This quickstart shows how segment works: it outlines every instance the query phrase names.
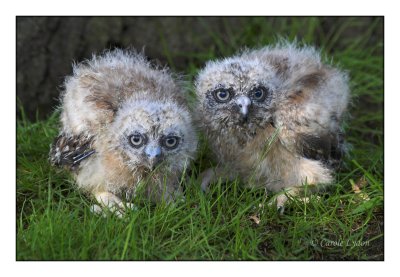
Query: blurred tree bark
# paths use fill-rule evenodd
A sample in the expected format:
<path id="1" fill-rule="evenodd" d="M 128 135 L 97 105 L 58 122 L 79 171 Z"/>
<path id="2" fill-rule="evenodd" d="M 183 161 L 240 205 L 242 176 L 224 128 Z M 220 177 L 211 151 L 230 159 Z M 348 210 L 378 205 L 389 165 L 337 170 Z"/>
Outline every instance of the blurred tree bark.
<path id="1" fill-rule="evenodd" d="M 72 62 L 79 62 L 90 57 L 92 53 L 96 53 L 115 47 L 133 47 L 139 50 L 144 49 L 147 56 L 152 59 L 157 59 L 163 66 L 169 62 L 169 66 L 182 71 L 187 60 L 184 55 L 176 57 L 172 60 L 169 53 L 182 53 L 195 52 L 203 46 L 195 43 L 200 41 L 205 42 L 211 40 L 202 26 L 195 18 L 186 17 L 53 17 L 17 17 L 17 95 L 23 106 L 25 111 L 29 118 L 34 119 L 36 110 L 39 110 L 39 119 L 47 116 L 58 103 L 59 94 L 62 89 L 64 77 L 72 72 Z M 218 33 L 222 24 L 215 24 L 214 31 Z M 218 18 L 208 18 L 207 22 L 212 24 Z M 232 17 L 229 21 L 236 21 Z"/>
<path id="2" fill-rule="evenodd" d="M 133 47 L 139 50 L 144 49 L 147 56 L 151 59 L 155 59 L 162 65 L 166 65 L 179 72 L 185 72 L 190 61 L 201 68 L 203 62 L 209 58 L 206 54 L 211 51 L 219 56 L 226 54 L 225 49 L 237 49 L 241 47 L 254 45 L 235 45 L 235 41 L 243 39 L 242 34 L 248 33 L 249 26 L 255 28 L 252 33 L 259 33 L 257 22 L 267 20 L 272 25 L 279 27 L 280 22 L 291 18 L 218 17 L 17 17 L 16 23 L 17 29 L 16 37 L 17 47 L 17 96 L 29 118 L 33 120 L 38 109 L 40 118 L 44 118 L 51 112 L 58 103 L 58 99 L 65 76 L 72 73 L 72 62 L 78 62 L 91 57 L 92 53 L 96 53 L 115 47 Z M 332 31 L 332 23 L 339 21 L 347 18 L 326 18 L 322 27 L 327 33 Z M 365 23 L 360 24 L 360 30 L 371 21 L 371 17 L 359 19 Z M 345 31 L 350 38 L 358 31 L 353 29 Z M 266 42 L 259 41 L 254 35 L 254 44 Z M 263 37 L 272 37 L 277 34 L 263 34 Z M 301 29 L 298 34 L 300 40 L 302 36 Z M 315 40 L 318 44 L 318 33 Z M 246 41 L 252 41 L 245 37 Z M 17 117 L 19 112 L 17 108 Z"/>

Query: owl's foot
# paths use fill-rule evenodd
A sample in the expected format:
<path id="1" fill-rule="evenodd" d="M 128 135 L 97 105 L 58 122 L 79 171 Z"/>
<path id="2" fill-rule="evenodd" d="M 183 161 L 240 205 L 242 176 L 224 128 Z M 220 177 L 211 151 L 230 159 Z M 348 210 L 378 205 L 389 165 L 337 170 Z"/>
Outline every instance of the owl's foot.
<path id="1" fill-rule="evenodd" d="M 285 208 L 285 203 L 290 199 L 284 194 L 280 195 L 276 198 L 276 207 L 277 211 L 281 216 L 284 212 Z"/>
<path id="2" fill-rule="evenodd" d="M 290 198 L 298 196 L 299 192 L 299 189 L 295 187 L 291 188 L 288 188 L 286 189 L 281 193 L 273 197 L 273 199 L 269 201 L 268 205 L 271 206 L 275 205 L 278 212 L 281 216 L 284 212 L 286 203 Z"/>
<path id="3" fill-rule="evenodd" d="M 211 183 L 214 183 L 220 181 L 232 181 L 236 179 L 237 177 L 234 173 L 227 170 L 218 166 L 214 168 L 210 168 L 202 172 L 199 177 L 201 181 L 201 188 L 203 192 L 209 192 L 210 188 L 209 187 Z"/>
<path id="4" fill-rule="evenodd" d="M 201 188 L 203 192 L 207 192 L 209 191 L 209 187 L 210 183 L 214 180 L 215 176 L 216 176 L 215 171 L 213 168 L 209 168 L 201 173 L 200 176 L 201 184 Z"/>
<path id="5" fill-rule="evenodd" d="M 268 203 L 269 206 L 276 205 L 276 209 L 281 216 L 283 214 L 285 209 L 285 205 L 288 201 L 289 200 L 294 199 L 301 202 L 301 203 L 306 204 L 310 202 L 310 197 L 300 197 L 300 196 L 302 189 L 297 187 L 295 188 L 290 188 L 286 189 L 283 193 L 276 196 Z M 320 196 L 316 196 L 315 200 L 320 200 Z"/>
<path id="6" fill-rule="evenodd" d="M 91 210 L 93 213 L 101 215 L 105 217 L 110 213 L 115 215 L 120 218 L 122 218 L 126 213 L 126 211 L 131 210 L 137 210 L 137 208 L 134 204 L 130 203 L 126 203 L 124 202 L 119 198 L 113 194 L 109 192 L 103 192 L 95 194 L 96 199 L 100 205 L 95 205 L 97 204 L 92 205 Z"/>

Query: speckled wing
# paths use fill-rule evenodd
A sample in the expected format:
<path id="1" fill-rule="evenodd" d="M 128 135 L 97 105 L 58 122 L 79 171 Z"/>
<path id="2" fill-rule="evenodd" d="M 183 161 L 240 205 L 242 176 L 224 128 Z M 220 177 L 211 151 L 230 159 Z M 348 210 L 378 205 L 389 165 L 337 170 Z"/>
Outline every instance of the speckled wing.
<path id="1" fill-rule="evenodd" d="M 87 159 L 95 153 L 95 149 L 92 149 L 93 137 L 89 136 L 80 135 L 76 136 L 70 136 L 62 133 L 57 137 L 55 138 L 51 146 L 50 153 L 50 161 L 53 165 L 66 168 L 70 170 L 74 171 L 78 169 L 80 164 L 83 160 Z"/>

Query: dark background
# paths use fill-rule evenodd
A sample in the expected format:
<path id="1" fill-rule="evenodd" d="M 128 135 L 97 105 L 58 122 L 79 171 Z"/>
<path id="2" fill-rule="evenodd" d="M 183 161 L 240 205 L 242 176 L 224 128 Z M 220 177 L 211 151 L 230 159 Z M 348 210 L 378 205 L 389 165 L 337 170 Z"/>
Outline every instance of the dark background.
<path id="1" fill-rule="evenodd" d="M 154 59 L 162 65 L 167 65 L 178 72 L 185 73 L 196 70 L 187 66 L 199 68 L 203 65 L 208 56 L 203 53 L 212 53 L 210 57 L 230 54 L 245 46 L 251 47 L 260 46 L 266 43 L 265 37 L 270 37 L 273 41 L 277 36 L 290 37 L 296 37 L 301 41 L 307 34 L 307 28 L 299 28 L 288 33 L 275 33 L 270 30 L 284 30 L 284 24 L 289 24 L 293 20 L 306 24 L 312 24 L 313 20 L 308 17 L 303 18 L 289 17 L 16 17 L 17 71 L 17 117 L 21 116 L 21 108 L 30 120 L 46 118 L 54 109 L 58 103 L 58 98 L 65 75 L 71 74 L 72 68 L 72 62 L 78 62 L 91 57 L 91 54 L 116 47 L 133 47 L 139 50 L 145 48 L 145 53 L 150 59 Z M 346 45 L 349 41 L 365 30 L 373 21 L 374 17 L 357 17 L 357 24 L 345 24 L 350 21 L 354 22 L 354 18 L 344 17 L 327 17 L 318 19 L 321 24 L 319 33 L 312 33 L 313 44 L 319 46 L 326 37 L 335 38 L 334 49 L 325 49 L 329 52 Z M 266 21 L 272 27 L 268 29 L 269 35 L 263 34 L 264 40 L 254 36 L 248 38 L 242 36 L 264 32 L 263 27 Z M 382 40 L 383 31 L 371 35 L 370 43 L 374 44 L 378 40 Z M 246 41 L 249 45 L 241 45 L 238 41 Z M 340 35 L 336 38 L 335 33 L 339 31 Z M 338 30 L 338 26 L 343 26 L 342 30 Z"/>

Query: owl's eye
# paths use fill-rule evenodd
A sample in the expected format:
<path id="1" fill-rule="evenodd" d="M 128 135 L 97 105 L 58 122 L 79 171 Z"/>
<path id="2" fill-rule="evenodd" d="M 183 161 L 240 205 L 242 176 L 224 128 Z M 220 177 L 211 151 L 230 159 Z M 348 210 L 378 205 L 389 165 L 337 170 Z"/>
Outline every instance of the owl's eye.
<path id="1" fill-rule="evenodd" d="M 269 92 L 269 89 L 268 89 L 263 86 L 258 86 L 251 91 L 250 95 L 253 100 L 260 102 L 264 100 L 267 96 Z"/>
<path id="2" fill-rule="evenodd" d="M 213 92 L 214 96 L 214 97 L 218 102 L 223 103 L 227 102 L 232 98 L 232 94 L 230 90 L 229 89 L 221 88 L 219 89 L 218 89 Z"/>
<path id="3" fill-rule="evenodd" d="M 132 146 L 136 148 L 138 148 L 145 144 L 146 140 L 144 136 L 138 133 L 135 133 L 129 137 L 129 141 Z"/>
<path id="4" fill-rule="evenodd" d="M 175 136 L 168 136 L 163 139 L 162 144 L 168 149 L 174 149 L 178 146 L 179 142 L 179 137 Z"/>

